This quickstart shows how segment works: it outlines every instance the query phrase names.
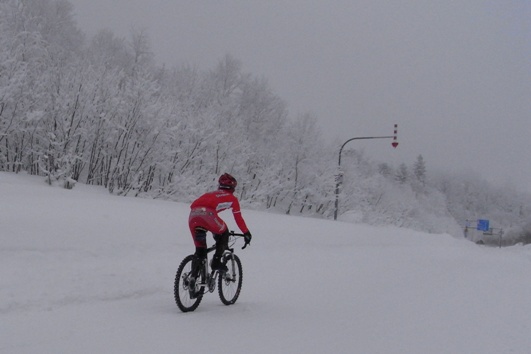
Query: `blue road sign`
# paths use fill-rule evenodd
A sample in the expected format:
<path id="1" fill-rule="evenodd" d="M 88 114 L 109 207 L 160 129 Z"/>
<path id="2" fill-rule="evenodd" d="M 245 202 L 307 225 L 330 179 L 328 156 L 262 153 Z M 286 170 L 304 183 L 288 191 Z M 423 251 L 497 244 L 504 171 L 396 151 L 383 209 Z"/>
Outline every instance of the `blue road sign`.
<path id="1" fill-rule="evenodd" d="M 489 231 L 489 220 L 482 219 L 478 219 L 477 224 L 477 230 L 480 231 Z"/>

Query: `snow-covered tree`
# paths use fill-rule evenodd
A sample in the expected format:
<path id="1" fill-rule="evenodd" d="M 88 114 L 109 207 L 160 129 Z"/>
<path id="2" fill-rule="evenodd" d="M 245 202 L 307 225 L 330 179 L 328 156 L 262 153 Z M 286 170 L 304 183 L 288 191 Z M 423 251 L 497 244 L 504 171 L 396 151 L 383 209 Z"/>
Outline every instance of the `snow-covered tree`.
<path id="1" fill-rule="evenodd" d="M 422 155 L 418 155 L 417 159 L 414 164 L 413 167 L 413 173 L 416 179 L 422 186 L 426 186 L 426 166 L 423 158 Z"/>
<path id="2" fill-rule="evenodd" d="M 133 30 L 129 38 L 117 38 L 110 30 L 102 30 L 87 41 L 74 22 L 71 5 L 65 0 L 0 0 L 0 164 L 2 171 L 23 171 L 47 177 L 51 184 L 58 180 L 69 189 L 77 182 L 104 186 L 113 193 L 123 195 L 141 195 L 189 202 L 207 189 L 215 188 L 218 175 L 227 171 L 239 179 L 238 195 L 245 207 L 270 208 L 291 214 L 303 214 L 331 218 L 334 212 L 338 146 L 326 143 L 316 125 L 316 117 L 307 114 L 291 117 L 286 103 L 273 92 L 266 79 L 244 72 L 242 63 L 230 55 L 223 56 L 210 71 L 188 66 L 169 68 L 156 66 L 147 30 Z M 500 227 L 520 227 L 531 209 L 531 196 L 507 188 L 496 188 L 476 176 L 449 176 L 432 172 L 427 179 L 424 159 L 419 155 L 410 172 L 404 162 L 395 169 L 389 162 L 375 163 L 358 150 L 343 150 L 343 183 L 340 192 L 340 218 L 375 224 L 390 224 L 433 232 L 460 233 L 459 225 L 464 219 L 487 218 Z"/>
<path id="3" fill-rule="evenodd" d="M 401 163 L 395 173 L 395 178 L 400 184 L 404 184 L 408 181 L 410 177 L 408 169 L 406 164 L 405 163 Z"/>

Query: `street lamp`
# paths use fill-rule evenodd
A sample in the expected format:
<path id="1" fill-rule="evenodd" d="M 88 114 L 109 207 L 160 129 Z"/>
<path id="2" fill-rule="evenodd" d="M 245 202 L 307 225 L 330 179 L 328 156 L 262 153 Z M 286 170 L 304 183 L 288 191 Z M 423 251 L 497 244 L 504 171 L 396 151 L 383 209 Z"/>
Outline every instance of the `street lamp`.
<path id="1" fill-rule="evenodd" d="M 337 220 L 339 205 L 339 188 L 342 183 L 342 174 L 340 169 L 341 163 L 341 156 L 343 149 L 348 142 L 355 140 L 378 139 L 393 139 L 393 142 L 391 144 L 394 149 L 398 146 L 397 135 L 397 123 L 394 126 L 394 135 L 390 136 L 366 137 L 355 137 L 347 140 L 341 147 L 339 151 L 338 166 L 338 175 L 336 175 L 335 201 L 334 220 Z"/>

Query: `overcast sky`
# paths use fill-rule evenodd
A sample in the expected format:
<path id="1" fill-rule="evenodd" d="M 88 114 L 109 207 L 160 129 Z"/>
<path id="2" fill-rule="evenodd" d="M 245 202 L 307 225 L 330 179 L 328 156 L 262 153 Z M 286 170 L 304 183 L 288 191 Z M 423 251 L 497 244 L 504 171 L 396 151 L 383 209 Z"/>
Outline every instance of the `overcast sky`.
<path id="1" fill-rule="evenodd" d="M 411 165 L 421 153 L 429 168 L 445 169 L 453 173 L 472 171 L 492 182 L 508 184 L 531 191 L 531 0 L 472 0 L 450 1 L 415 0 L 325 0 L 321 1 L 285 0 L 71 0 L 80 27 L 89 37 L 101 28 L 110 28 L 117 36 L 128 37 L 132 26 L 147 29 L 158 61 L 169 66 L 191 64 L 205 70 L 212 68 L 227 53 L 243 62 L 243 71 L 267 79 L 273 91 L 287 102 L 292 117 L 310 111 L 319 119 L 325 137 L 330 140 L 337 139 L 339 144 L 352 137 L 392 135 L 394 123 L 399 125 L 399 148 L 392 150 L 389 139 L 354 141 L 347 146 L 363 149 L 374 159 L 397 165 L 402 162 Z"/>

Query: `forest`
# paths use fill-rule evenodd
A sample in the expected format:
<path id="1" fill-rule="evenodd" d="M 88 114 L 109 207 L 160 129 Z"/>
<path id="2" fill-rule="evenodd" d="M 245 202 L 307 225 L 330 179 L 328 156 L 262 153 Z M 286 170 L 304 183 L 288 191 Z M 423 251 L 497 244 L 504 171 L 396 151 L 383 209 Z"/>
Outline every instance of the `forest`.
<path id="1" fill-rule="evenodd" d="M 71 189 L 78 183 L 102 186 L 112 194 L 189 202 L 203 192 L 216 186 L 217 177 L 226 171 L 239 180 L 237 194 L 245 208 L 331 219 L 334 215 L 336 179 L 339 173 L 343 176 L 339 196 L 339 219 L 343 221 L 395 226 L 462 237 L 466 220 L 489 219 L 492 226 L 503 231 L 504 244 L 531 243 L 531 196 L 509 187 L 491 185 L 479 176 L 452 175 L 430 170 L 420 150 L 416 161 L 404 161 L 397 166 L 368 159 L 361 150 L 347 149 L 343 152 L 342 169 L 338 172 L 337 161 L 339 141 L 325 141 L 317 126 L 317 118 L 309 113 L 291 116 L 287 103 L 270 88 L 266 79 L 243 71 L 241 62 L 229 54 L 223 54 L 213 68 L 199 68 L 189 64 L 170 67 L 157 65 L 147 30 L 132 30 L 128 38 L 117 37 L 112 31 L 103 29 L 90 39 L 80 30 L 74 19 L 72 5 L 66 0 L 0 0 L 0 171 L 40 175 L 49 183 Z M 496 242 L 497 238 L 488 235 L 470 234 L 471 241 Z"/>

